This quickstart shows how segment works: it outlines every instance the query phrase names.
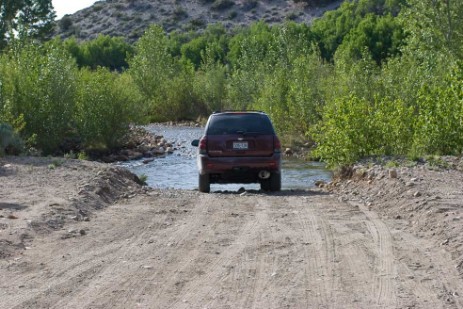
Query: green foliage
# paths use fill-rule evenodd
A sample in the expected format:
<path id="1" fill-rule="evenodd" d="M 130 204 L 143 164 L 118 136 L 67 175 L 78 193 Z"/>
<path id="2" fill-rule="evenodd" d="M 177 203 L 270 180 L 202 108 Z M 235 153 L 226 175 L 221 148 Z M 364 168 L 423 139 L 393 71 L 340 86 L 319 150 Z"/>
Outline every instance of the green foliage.
<path id="1" fill-rule="evenodd" d="M 358 159 L 369 156 L 400 154 L 404 154 L 408 152 L 413 131 L 413 124 L 412 119 L 413 111 L 400 101 L 392 101 L 388 99 L 377 99 L 373 102 L 353 96 L 340 98 L 326 105 L 323 111 L 323 120 L 316 128 L 314 133 L 317 144 L 316 155 L 332 165 L 352 164 Z"/>
<path id="2" fill-rule="evenodd" d="M 22 38 L 31 38 L 43 40 L 52 32 L 54 24 L 55 14 L 51 0 L 22 0 L 18 1 L 0 1 L 0 50 L 4 48 L 13 37 L 14 37 L 14 32 Z"/>
<path id="3" fill-rule="evenodd" d="M 99 67 L 104 67 L 113 70 L 121 71 L 124 69 L 128 68 L 127 58 L 134 53 L 132 46 L 125 42 L 123 38 L 119 37 L 112 37 L 105 35 L 99 35 L 96 39 L 79 44 L 75 38 L 68 39 L 63 43 L 69 53 L 74 56 L 79 67 L 87 67 L 94 70 Z"/>
<path id="4" fill-rule="evenodd" d="M 169 49 L 168 39 L 160 26 L 152 26 L 139 41 L 136 47 L 136 54 L 130 62 L 130 68 L 129 72 L 147 104 L 148 104 L 149 121 L 160 121 L 185 119 L 191 117 L 191 110 L 194 108 L 191 103 L 190 95 L 192 91 L 193 70 L 190 66 L 182 66 L 179 60 L 171 56 Z"/>
<path id="5" fill-rule="evenodd" d="M 193 87 L 193 94 L 197 101 L 197 111 L 204 115 L 210 114 L 211 112 L 225 109 L 225 105 L 227 80 L 227 68 L 215 59 L 215 52 L 208 48 L 203 55 L 202 65 L 195 75 Z"/>
<path id="6" fill-rule="evenodd" d="M 425 155 L 463 154 L 463 77 L 462 68 L 463 23 L 458 21 L 463 14 L 463 4 L 457 1 L 409 0 L 406 6 L 404 0 L 359 0 L 344 2 L 339 9 L 329 12 L 310 26 L 291 22 L 275 27 L 262 22 L 228 32 L 220 25 L 210 26 L 200 33 L 172 33 L 168 36 L 158 25 L 149 28 L 133 49 L 120 39 L 101 36 L 92 41 L 80 44 L 74 38 L 61 43 L 55 40 L 40 47 L 29 44 L 14 44 L 0 58 L 0 121 L 10 123 L 29 144 L 33 143 L 47 152 L 52 152 L 63 145 L 63 141 L 75 140 L 80 147 L 71 148 L 77 152 L 118 147 L 130 122 L 193 119 L 219 109 L 257 109 L 267 111 L 279 132 L 285 136 L 303 136 L 317 145 L 316 155 L 332 165 L 349 164 L 365 156 L 388 155 L 407 155 L 414 158 Z M 214 6 L 227 1 L 202 0 Z M 256 6 L 259 2 L 249 0 L 242 5 Z"/>
<path id="7" fill-rule="evenodd" d="M 82 151 L 78 153 L 77 158 L 79 160 L 88 160 L 89 158 L 87 154 L 83 151 Z"/>
<path id="8" fill-rule="evenodd" d="M 340 45 L 344 44 L 351 47 L 349 48 L 360 57 L 362 47 L 367 47 L 374 53 L 373 58 L 379 63 L 389 55 L 393 55 L 398 52 L 398 48 L 402 45 L 403 40 L 403 36 L 400 28 L 392 17 L 396 15 L 400 10 L 401 5 L 406 2 L 403 0 L 361 0 L 359 1 L 345 1 L 339 9 L 327 12 L 324 16 L 313 23 L 312 29 L 323 58 L 329 60 L 333 60 L 334 55 Z"/>
<path id="9" fill-rule="evenodd" d="M 120 76 L 105 69 L 100 68 L 93 72 L 85 69 L 80 71 L 80 80 L 76 110 L 76 120 L 78 132 L 85 148 L 98 150 L 115 148 L 121 145 L 123 139 L 128 131 L 129 124 L 137 118 L 137 114 L 139 102 L 133 96 L 131 81 L 129 75 L 124 75 Z"/>
<path id="10" fill-rule="evenodd" d="M 0 122 L 0 157 L 6 154 L 11 155 L 16 155 L 20 154 L 23 150 L 24 146 L 22 141 L 19 136 L 13 129 L 10 125 Z"/>
<path id="11" fill-rule="evenodd" d="M 454 155 L 461 155 L 463 151 L 463 80 L 459 71 L 449 75 L 446 79 L 446 84 L 440 87 L 432 88 L 423 88 L 419 93 L 420 99 L 418 105 L 418 114 L 416 122 L 416 128 L 413 147 L 414 154 L 425 155 L 423 154 Z"/>
<path id="12" fill-rule="evenodd" d="M 225 62 L 226 55 L 228 51 L 228 36 L 225 29 L 222 25 L 211 25 L 205 30 L 203 34 L 183 43 L 180 49 L 182 62 L 186 63 L 190 63 L 194 65 L 195 69 L 198 69 L 207 49 L 208 56 L 214 58 L 211 60 L 216 61 Z"/>
<path id="13" fill-rule="evenodd" d="M 3 92 L 5 105 L 4 110 L 14 119 L 23 115 L 25 124 L 24 130 L 21 132 L 27 140 L 35 135 L 37 144 L 46 154 L 57 150 L 72 125 L 72 117 L 74 110 L 74 101 L 76 88 L 76 69 L 75 62 L 61 48 L 56 42 L 41 47 L 31 44 L 15 44 L 11 50 L 3 56 L 0 62 L 0 73 L 4 77 Z"/>
<path id="14" fill-rule="evenodd" d="M 214 10 L 221 11 L 230 8 L 235 5 L 235 2 L 232 0 L 215 0 L 213 4 L 211 5 L 211 9 Z"/>
<path id="15" fill-rule="evenodd" d="M 382 16 L 371 14 L 367 14 L 344 38 L 338 50 L 345 50 L 350 54 L 350 58 L 355 59 L 361 59 L 364 51 L 368 51 L 372 58 L 379 64 L 390 57 L 398 54 L 402 43 L 404 39 L 403 29 L 396 19 L 390 15 Z"/>
<path id="16" fill-rule="evenodd" d="M 68 15 L 64 15 L 59 22 L 59 24 L 61 31 L 66 32 L 70 30 L 73 25 L 73 22 L 70 16 Z"/>
<path id="17" fill-rule="evenodd" d="M 145 185 L 147 184 L 148 176 L 146 174 L 142 174 L 138 176 L 139 180 Z"/>
<path id="18" fill-rule="evenodd" d="M 45 154 L 60 154 L 95 147 L 107 149 L 117 147 L 128 130 L 129 122 L 138 122 L 144 110 L 140 107 L 142 98 L 130 75 L 111 73 L 106 69 L 98 69 L 94 72 L 87 69 L 79 71 L 73 58 L 67 53 L 65 45 L 56 40 L 40 46 L 21 41 L 14 42 L 10 50 L 0 57 L 0 121 L 10 123 L 26 142 L 27 146 L 37 148 Z"/>
<path id="19" fill-rule="evenodd" d="M 460 19 L 463 15 L 463 1 L 458 1 L 408 0 L 408 7 L 400 16 L 402 21 L 411 37 L 408 44 L 411 48 L 419 51 L 426 50 L 430 51 L 447 52 L 455 55 L 461 59 L 463 56 L 463 52 L 461 46 L 463 39 L 463 24 Z"/>

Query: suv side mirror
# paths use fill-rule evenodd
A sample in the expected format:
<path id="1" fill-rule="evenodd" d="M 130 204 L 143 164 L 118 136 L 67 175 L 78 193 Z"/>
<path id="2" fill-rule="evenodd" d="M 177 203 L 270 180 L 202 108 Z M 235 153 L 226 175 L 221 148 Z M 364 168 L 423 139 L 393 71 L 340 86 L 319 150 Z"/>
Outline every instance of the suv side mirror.
<path id="1" fill-rule="evenodd" d="M 197 147 L 199 146 L 199 141 L 200 140 L 196 139 L 192 141 L 191 144 L 192 146 Z"/>

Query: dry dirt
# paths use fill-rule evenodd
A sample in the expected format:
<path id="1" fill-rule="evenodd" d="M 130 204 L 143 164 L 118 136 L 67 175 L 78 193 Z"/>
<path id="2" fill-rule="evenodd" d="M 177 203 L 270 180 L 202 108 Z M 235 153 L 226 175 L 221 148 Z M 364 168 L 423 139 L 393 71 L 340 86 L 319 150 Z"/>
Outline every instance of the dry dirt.
<path id="1" fill-rule="evenodd" d="M 357 168 L 352 179 L 336 181 L 324 188 L 266 194 L 258 192 L 201 194 L 195 191 L 154 190 L 141 186 L 135 177 L 127 171 L 104 164 L 51 158 L 0 158 L 0 308 L 463 308 L 462 244 L 463 173 L 455 169 L 432 170 L 426 167 L 387 169 L 383 167 Z"/>

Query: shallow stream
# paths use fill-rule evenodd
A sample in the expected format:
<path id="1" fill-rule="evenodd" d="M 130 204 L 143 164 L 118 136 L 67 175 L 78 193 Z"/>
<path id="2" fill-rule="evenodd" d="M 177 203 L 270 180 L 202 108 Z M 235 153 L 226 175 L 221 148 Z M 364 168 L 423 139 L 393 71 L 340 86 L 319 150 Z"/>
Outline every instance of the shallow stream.
<path id="1" fill-rule="evenodd" d="M 157 124 L 153 124 L 145 127 L 150 131 L 157 135 L 162 135 L 168 142 L 173 144 L 177 149 L 174 154 L 156 158 L 155 160 L 145 165 L 142 160 L 132 161 L 120 164 L 128 168 L 138 175 L 146 175 L 148 185 L 154 188 L 166 188 L 185 189 L 192 190 L 197 188 L 198 182 L 198 175 L 196 163 L 196 156 L 197 148 L 190 145 L 192 139 L 198 139 L 202 136 L 204 129 L 184 126 L 169 126 Z M 284 158 L 282 169 L 282 190 L 295 189 L 306 189 L 314 186 L 316 180 L 323 180 L 327 181 L 331 179 L 331 173 L 325 169 L 323 164 L 318 162 L 307 162 L 302 160 L 289 158 Z M 243 187 L 247 190 L 257 190 L 260 188 L 259 184 L 211 184 L 211 191 L 236 191 Z"/>

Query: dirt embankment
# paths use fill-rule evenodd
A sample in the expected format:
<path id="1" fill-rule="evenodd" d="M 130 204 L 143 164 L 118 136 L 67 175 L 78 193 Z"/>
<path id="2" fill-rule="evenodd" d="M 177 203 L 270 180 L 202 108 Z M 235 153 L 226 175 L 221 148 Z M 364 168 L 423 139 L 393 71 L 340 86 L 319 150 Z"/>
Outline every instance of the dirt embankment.
<path id="1" fill-rule="evenodd" d="M 421 238 L 430 239 L 436 248 L 441 248 L 451 255 L 452 263 L 463 278 L 463 158 L 451 157 L 439 157 L 420 162 L 402 162 L 401 165 L 410 165 L 399 167 L 386 167 L 382 164 L 367 162 L 343 171 L 342 175 L 327 187 L 329 191 L 336 193 L 344 201 L 348 201 L 354 205 L 359 205 L 382 216 L 393 219 L 404 224 L 406 230 Z"/>
<path id="2" fill-rule="evenodd" d="M 265 194 L 260 192 L 202 194 L 195 191 L 169 190 L 153 190 L 142 186 L 134 175 L 125 170 L 98 163 L 73 160 L 26 158 L 2 158 L 0 164 L 0 308 L 463 308 L 462 244 L 463 173 L 454 168 L 431 168 L 425 165 L 404 168 L 387 168 L 379 165 L 365 164 L 350 171 L 348 179 L 336 180 L 325 188 Z"/>

